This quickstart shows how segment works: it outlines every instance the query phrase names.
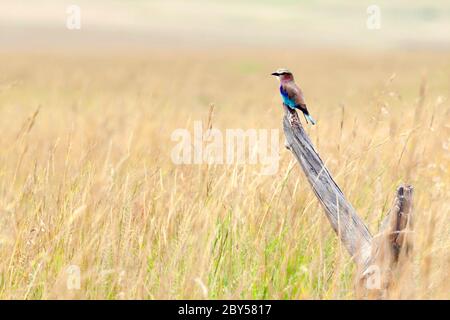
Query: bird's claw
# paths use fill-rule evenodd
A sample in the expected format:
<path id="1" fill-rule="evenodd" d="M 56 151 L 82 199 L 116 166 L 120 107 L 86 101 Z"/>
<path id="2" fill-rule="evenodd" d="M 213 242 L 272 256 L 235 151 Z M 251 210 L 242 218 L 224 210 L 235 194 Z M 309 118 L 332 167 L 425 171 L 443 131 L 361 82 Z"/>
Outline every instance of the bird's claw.
<path id="1" fill-rule="evenodd" d="M 299 126 L 299 120 L 297 116 L 295 114 L 291 113 L 289 119 L 290 125 L 293 126 Z"/>

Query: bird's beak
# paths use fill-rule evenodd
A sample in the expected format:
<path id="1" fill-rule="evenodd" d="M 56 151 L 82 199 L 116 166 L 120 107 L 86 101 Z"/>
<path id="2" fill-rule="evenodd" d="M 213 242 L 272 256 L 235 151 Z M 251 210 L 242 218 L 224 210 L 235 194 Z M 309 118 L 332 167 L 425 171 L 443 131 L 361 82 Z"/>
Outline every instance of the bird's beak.
<path id="1" fill-rule="evenodd" d="M 280 74 L 276 72 L 272 72 L 274 73 L 271 73 L 271 75 L 275 76 L 279 76 Z"/>

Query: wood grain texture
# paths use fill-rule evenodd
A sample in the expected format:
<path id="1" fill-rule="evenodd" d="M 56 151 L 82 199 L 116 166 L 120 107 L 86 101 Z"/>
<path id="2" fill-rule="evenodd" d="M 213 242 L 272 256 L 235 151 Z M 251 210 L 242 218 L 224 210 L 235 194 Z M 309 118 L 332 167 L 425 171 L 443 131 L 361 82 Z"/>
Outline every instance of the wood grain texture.
<path id="1" fill-rule="evenodd" d="M 393 207 L 386 216 L 378 234 L 374 237 L 351 204 L 347 200 L 323 162 L 301 124 L 296 111 L 284 106 L 285 114 L 283 121 L 283 127 L 286 139 L 286 147 L 292 152 L 299 163 L 309 183 L 322 206 L 331 225 L 350 254 L 353 258 L 357 265 L 357 285 L 356 290 L 360 292 L 360 296 L 377 299 L 389 297 L 389 289 L 394 287 L 396 281 L 405 271 L 412 247 L 412 229 L 413 187 L 408 185 L 399 187 L 396 193 Z"/>
<path id="2" fill-rule="evenodd" d="M 324 209 L 326 215 L 332 227 L 339 237 L 350 254 L 359 266 L 366 266 L 370 260 L 372 236 L 367 227 L 358 215 L 355 210 L 345 197 L 342 191 L 336 183 L 309 139 L 300 122 L 296 111 L 285 106 L 285 115 L 283 121 L 283 127 L 286 139 L 286 146 L 294 155 L 301 166 L 306 177 L 319 201 Z"/>
<path id="3" fill-rule="evenodd" d="M 413 190 L 412 186 L 407 185 L 398 187 L 396 193 L 393 206 L 387 215 L 381 225 L 379 233 L 374 236 L 372 243 L 371 261 L 370 266 L 376 266 L 379 271 L 380 283 L 380 289 L 378 293 L 374 293 L 379 297 L 384 298 L 388 298 L 390 289 L 395 288 L 397 282 L 401 279 L 405 280 L 408 275 L 408 260 L 410 259 L 413 247 Z M 363 273 L 363 282 L 366 275 Z"/>

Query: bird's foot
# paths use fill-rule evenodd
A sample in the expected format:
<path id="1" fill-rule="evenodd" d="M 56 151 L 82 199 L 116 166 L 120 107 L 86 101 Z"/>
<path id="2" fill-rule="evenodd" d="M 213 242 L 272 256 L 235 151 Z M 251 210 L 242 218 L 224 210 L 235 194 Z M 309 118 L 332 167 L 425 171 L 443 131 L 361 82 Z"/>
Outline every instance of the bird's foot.
<path id="1" fill-rule="evenodd" d="M 299 119 L 296 113 L 294 112 L 295 113 L 290 113 L 289 120 L 290 124 L 292 127 L 295 126 L 299 126 Z"/>

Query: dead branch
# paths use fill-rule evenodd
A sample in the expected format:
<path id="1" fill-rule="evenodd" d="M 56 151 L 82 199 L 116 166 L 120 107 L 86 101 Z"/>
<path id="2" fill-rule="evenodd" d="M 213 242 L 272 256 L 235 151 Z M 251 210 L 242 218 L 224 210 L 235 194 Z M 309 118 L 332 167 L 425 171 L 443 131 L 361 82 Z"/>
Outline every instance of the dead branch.
<path id="1" fill-rule="evenodd" d="M 308 136 L 302 126 L 296 112 L 285 106 L 285 115 L 283 121 L 283 126 L 286 139 L 286 147 L 294 154 L 314 192 L 322 206 L 333 229 L 357 264 L 359 272 L 358 278 L 362 281 L 373 281 L 373 271 L 377 277 L 381 278 L 380 283 L 375 283 L 370 289 L 374 288 L 382 290 L 388 288 L 392 278 L 387 274 L 392 274 L 392 269 L 398 265 L 399 257 L 404 253 L 408 255 L 412 247 L 411 238 L 408 234 L 412 226 L 411 220 L 412 210 L 412 186 L 402 186 L 398 188 L 393 208 L 387 216 L 380 233 L 373 238 L 367 227 L 351 204 L 347 200 L 314 148 Z"/>

